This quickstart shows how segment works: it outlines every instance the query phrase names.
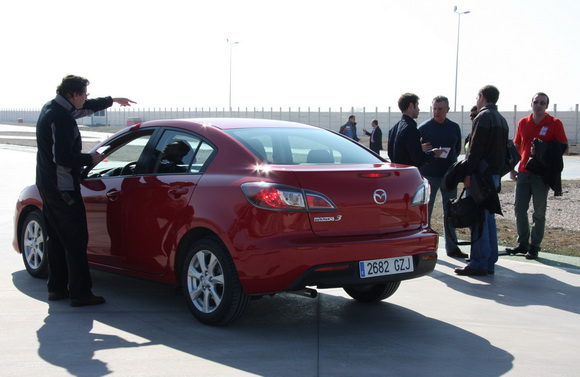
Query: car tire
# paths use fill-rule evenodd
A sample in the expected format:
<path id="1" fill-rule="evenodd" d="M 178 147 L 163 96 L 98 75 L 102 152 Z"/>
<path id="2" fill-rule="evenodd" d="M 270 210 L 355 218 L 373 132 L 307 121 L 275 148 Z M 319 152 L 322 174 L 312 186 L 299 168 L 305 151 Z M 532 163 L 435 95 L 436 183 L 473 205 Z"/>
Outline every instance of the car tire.
<path id="1" fill-rule="evenodd" d="M 361 302 L 375 302 L 383 300 L 389 297 L 395 293 L 400 285 L 400 280 L 395 282 L 391 282 L 384 284 L 374 285 L 352 286 L 343 288 L 348 295 L 354 299 Z"/>
<path id="2" fill-rule="evenodd" d="M 223 245 L 214 239 L 207 238 L 194 243 L 186 254 L 181 272 L 181 281 L 184 297 L 191 312 L 200 322 L 209 325 L 225 325 L 239 318 L 245 310 L 250 298 L 243 290 L 237 274 L 233 260 Z"/>
<path id="3" fill-rule="evenodd" d="M 22 225 L 20 237 L 20 245 L 24 264 L 27 271 L 30 275 L 36 278 L 46 278 L 48 274 L 48 263 L 46 255 L 46 236 L 47 234 L 43 216 L 41 210 L 34 210 L 27 215 Z"/>

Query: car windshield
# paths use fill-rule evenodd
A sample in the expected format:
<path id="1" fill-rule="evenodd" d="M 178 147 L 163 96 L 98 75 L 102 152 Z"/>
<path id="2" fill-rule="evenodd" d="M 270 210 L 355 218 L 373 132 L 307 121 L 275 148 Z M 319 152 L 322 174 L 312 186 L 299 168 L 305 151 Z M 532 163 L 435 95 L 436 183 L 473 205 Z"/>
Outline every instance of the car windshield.
<path id="1" fill-rule="evenodd" d="M 239 141 L 264 162 L 268 163 L 288 165 L 309 164 L 332 164 L 336 165 L 380 163 L 382 160 L 365 148 L 339 135 L 323 129 L 313 128 L 250 128 L 246 129 L 230 129 L 224 131 Z"/>

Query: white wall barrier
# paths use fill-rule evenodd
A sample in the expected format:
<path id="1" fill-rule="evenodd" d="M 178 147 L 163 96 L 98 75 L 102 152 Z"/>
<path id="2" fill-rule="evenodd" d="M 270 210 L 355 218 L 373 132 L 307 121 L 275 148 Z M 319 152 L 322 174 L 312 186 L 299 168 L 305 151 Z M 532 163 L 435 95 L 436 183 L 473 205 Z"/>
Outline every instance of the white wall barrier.
<path id="1" fill-rule="evenodd" d="M 362 133 L 363 126 L 370 130 L 370 123 L 373 119 L 377 119 L 386 136 L 387 131 L 402 117 L 400 111 L 395 107 L 369 109 L 365 108 L 334 109 L 330 108 L 250 108 L 228 110 L 224 108 L 191 108 L 112 108 L 93 116 L 80 119 L 78 123 L 90 126 L 120 126 L 127 125 L 128 120 L 137 118 L 143 121 L 152 120 L 194 118 L 212 118 L 225 117 L 271 119 L 285 120 L 315 125 L 337 131 L 341 125 L 345 123 L 349 115 L 356 115 L 358 133 Z M 549 112 L 562 120 L 570 143 L 577 143 L 579 139 L 579 104 L 571 111 L 558 111 L 556 104 Z M 17 123 L 36 123 L 40 109 L 0 109 L 0 122 Z M 448 118 L 458 123 L 461 127 L 463 136 L 467 135 L 471 129 L 471 122 L 469 118 L 469 109 L 462 106 L 459 112 L 449 112 Z M 520 112 L 515 105 L 512 111 L 499 110 L 508 122 L 510 129 L 510 137 L 514 137 L 515 127 L 520 118 L 530 115 L 529 109 Z M 420 123 L 430 118 L 431 112 L 420 112 L 417 122 Z"/>

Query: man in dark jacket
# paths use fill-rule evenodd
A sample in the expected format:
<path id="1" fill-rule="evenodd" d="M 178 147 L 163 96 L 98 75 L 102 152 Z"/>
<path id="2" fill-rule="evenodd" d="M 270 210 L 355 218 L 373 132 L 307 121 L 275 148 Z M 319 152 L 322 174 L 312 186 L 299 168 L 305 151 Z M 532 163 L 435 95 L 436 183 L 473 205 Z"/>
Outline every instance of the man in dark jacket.
<path id="1" fill-rule="evenodd" d="M 379 154 L 382 149 L 382 131 L 378 124 L 378 120 L 374 119 L 371 123 L 372 131 L 368 132 L 363 126 L 363 131 L 365 135 L 369 136 L 369 148 L 376 153 Z"/>
<path id="2" fill-rule="evenodd" d="M 392 163 L 409 165 L 419 167 L 430 161 L 434 158 L 441 156 L 442 150 L 438 149 L 430 149 L 430 145 L 426 144 L 422 145 L 421 140 L 415 119 L 419 116 L 419 97 L 411 93 L 405 93 L 399 98 L 398 103 L 399 108 L 403 114 L 401 120 L 389 131 L 388 144 L 388 155 Z"/>
<path id="3" fill-rule="evenodd" d="M 83 117 L 110 107 L 115 102 L 127 107 L 134 102 L 127 99 L 106 97 L 87 100 L 87 91 L 88 79 L 70 75 L 65 77 L 57 88 L 57 96 L 42 108 L 36 127 L 37 153 L 36 183 L 43 201 L 43 214 L 47 231 L 46 249 L 49 269 L 48 286 L 48 299 L 52 301 L 61 300 L 70 297 L 71 306 L 97 305 L 105 302 L 103 297 L 93 295 L 91 279 L 86 251 L 88 242 L 88 234 L 85 208 L 80 191 L 80 175 L 82 167 L 96 164 L 102 160 L 102 155 L 95 152 L 90 154 L 82 153 L 82 142 L 76 119 Z"/>
<path id="4" fill-rule="evenodd" d="M 479 174 L 492 181 L 496 189 L 499 187 L 500 174 L 505 162 L 505 153 L 509 130 L 506 119 L 497 111 L 497 101 L 499 97 L 499 90 L 494 86 L 486 85 L 478 93 L 477 102 L 478 114 L 474 120 L 469 151 L 466 156 L 464 170 L 465 174 L 464 185 L 468 190 L 468 195 L 470 194 L 471 180 L 473 174 Z M 485 217 L 482 227 L 478 226 L 471 227 L 471 235 L 473 242 L 471 248 L 471 260 L 465 268 L 454 270 L 459 275 L 474 276 L 483 276 L 494 273 L 498 255 L 497 228 L 495 218 L 495 213 L 486 208 L 484 211 Z"/>

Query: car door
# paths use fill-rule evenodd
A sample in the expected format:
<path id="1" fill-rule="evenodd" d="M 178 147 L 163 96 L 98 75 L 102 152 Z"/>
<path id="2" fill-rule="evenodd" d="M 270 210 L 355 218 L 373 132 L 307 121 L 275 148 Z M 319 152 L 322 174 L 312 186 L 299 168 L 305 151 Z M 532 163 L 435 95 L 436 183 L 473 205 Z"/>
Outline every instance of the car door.
<path id="1" fill-rule="evenodd" d="M 154 131 L 152 129 L 129 134 L 111 141 L 108 145 L 104 146 L 102 151 L 106 158 L 87 172 L 86 177 L 81 183 L 81 189 L 86 208 L 89 237 L 89 241 L 87 249 L 89 260 L 93 263 L 119 267 L 124 263 L 123 249 L 124 251 L 123 231 L 125 214 L 124 209 L 124 196 L 128 187 L 128 179 L 135 174 L 138 163 L 144 164 L 144 151 Z"/>
<path id="2" fill-rule="evenodd" d="M 193 215 L 193 209 L 189 205 L 191 197 L 203 172 L 203 168 L 214 149 L 207 142 L 192 134 L 176 130 L 165 130 L 152 150 L 147 173 L 125 178 L 122 197 L 123 215 L 122 229 L 124 268 L 148 274 L 162 274 L 170 263 L 170 259 L 178 244 L 180 231 L 185 220 Z"/>

